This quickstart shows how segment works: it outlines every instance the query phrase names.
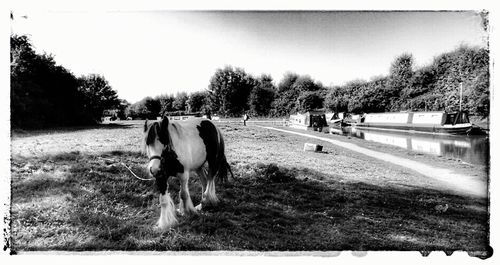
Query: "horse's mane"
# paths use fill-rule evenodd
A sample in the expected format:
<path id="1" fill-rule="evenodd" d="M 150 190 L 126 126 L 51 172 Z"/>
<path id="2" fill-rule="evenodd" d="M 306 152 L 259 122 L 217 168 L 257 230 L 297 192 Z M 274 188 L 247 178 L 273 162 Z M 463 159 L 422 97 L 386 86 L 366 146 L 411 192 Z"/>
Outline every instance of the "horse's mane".
<path id="1" fill-rule="evenodd" d="M 158 122 L 154 122 L 149 126 L 145 140 L 145 145 L 149 145 L 153 143 L 154 142 L 156 138 L 160 127 L 159 126 Z"/>
<path id="2" fill-rule="evenodd" d="M 146 153 L 146 149 L 147 145 L 152 144 L 154 141 L 156 137 L 157 132 L 156 132 L 159 127 L 158 122 L 153 122 L 149 124 L 148 123 L 147 119 L 146 122 L 144 126 L 144 140 L 143 138 L 141 149 L 143 153 Z"/>
<path id="3" fill-rule="evenodd" d="M 168 128 L 168 119 L 164 119 L 161 123 L 157 121 L 150 123 L 152 124 L 147 124 L 147 120 L 145 126 L 145 137 L 144 137 L 142 149 L 145 154 L 146 150 L 146 146 L 153 144 L 156 139 L 157 136 L 161 142 L 165 145 L 166 149 L 171 149 L 172 145 L 172 143 L 170 135 L 167 128 Z M 161 129 L 161 128 L 164 127 L 163 133 Z M 166 124 L 161 124 L 164 123 Z"/>

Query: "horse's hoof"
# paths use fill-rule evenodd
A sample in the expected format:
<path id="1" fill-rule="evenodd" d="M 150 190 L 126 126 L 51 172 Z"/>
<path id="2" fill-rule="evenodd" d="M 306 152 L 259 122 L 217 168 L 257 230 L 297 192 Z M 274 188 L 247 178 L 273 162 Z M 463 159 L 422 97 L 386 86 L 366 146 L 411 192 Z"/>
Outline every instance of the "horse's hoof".
<path id="1" fill-rule="evenodd" d="M 178 223 L 176 219 L 169 220 L 165 220 L 161 218 L 156 222 L 156 224 L 155 228 L 156 228 L 161 231 L 166 231 L 172 229 Z"/>
<path id="2" fill-rule="evenodd" d="M 159 232 L 164 232 L 168 230 L 168 229 L 167 227 L 163 227 L 159 225 L 155 225 L 153 229 L 154 231 Z"/>
<path id="3" fill-rule="evenodd" d="M 158 224 L 154 227 L 155 229 L 156 230 L 160 232 L 164 232 L 170 230 L 172 227 L 172 225 L 163 224 L 159 223 L 156 223 Z"/>
<path id="4" fill-rule="evenodd" d="M 184 210 L 185 213 L 187 213 L 187 215 L 198 215 L 198 208 L 197 210 L 194 206 L 193 208 L 187 209 Z"/>

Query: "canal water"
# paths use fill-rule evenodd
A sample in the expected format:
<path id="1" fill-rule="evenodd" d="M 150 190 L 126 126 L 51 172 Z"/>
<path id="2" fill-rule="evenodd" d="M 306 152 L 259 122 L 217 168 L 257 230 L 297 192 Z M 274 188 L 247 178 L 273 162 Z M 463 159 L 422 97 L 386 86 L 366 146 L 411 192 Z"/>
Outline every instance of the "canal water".
<path id="1" fill-rule="evenodd" d="M 438 135 L 414 133 L 395 132 L 361 129 L 353 127 L 344 127 L 342 131 L 336 130 L 338 134 L 355 137 L 369 141 L 395 146 L 409 150 L 448 158 L 459 159 L 470 164 L 485 165 L 489 162 L 489 140 L 488 136 L 470 135 Z"/>

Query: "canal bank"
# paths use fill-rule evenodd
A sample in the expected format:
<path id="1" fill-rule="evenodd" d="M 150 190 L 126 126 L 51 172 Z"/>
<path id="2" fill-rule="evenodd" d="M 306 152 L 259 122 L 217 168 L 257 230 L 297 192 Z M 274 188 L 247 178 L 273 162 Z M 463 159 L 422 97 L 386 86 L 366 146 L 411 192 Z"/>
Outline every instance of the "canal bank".
<path id="1" fill-rule="evenodd" d="M 368 142 L 363 140 L 342 136 L 324 134 L 316 132 L 296 130 L 288 128 L 284 129 L 272 127 L 258 126 L 266 129 L 288 133 L 323 141 L 388 163 L 409 169 L 428 178 L 438 181 L 443 188 L 453 190 L 460 194 L 484 198 L 487 197 L 488 190 L 487 182 L 487 166 L 472 165 L 458 160 L 451 160 L 411 151 L 406 150 L 397 147 Z"/>

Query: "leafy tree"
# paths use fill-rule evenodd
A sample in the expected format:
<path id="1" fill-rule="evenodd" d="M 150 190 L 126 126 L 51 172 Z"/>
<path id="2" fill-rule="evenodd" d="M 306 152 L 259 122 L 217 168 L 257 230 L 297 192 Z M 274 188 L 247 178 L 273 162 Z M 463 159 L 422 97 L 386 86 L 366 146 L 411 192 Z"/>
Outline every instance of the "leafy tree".
<path id="1" fill-rule="evenodd" d="M 295 112 L 300 111 L 306 111 L 301 108 L 300 103 L 299 97 L 303 94 L 303 97 L 307 97 L 313 99 L 309 92 L 317 92 L 317 95 L 321 98 L 325 98 L 327 92 L 320 83 L 316 82 L 309 76 L 300 76 L 296 74 L 292 73 L 286 73 L 284 77 L 278 86 L 278 91 L 276 99 L 274 103 L 274 111 L 275 115 L 279 116 L 288 115 Z M 321 107 L 322 107 L 323 100 L 321 100 Z"/>
<path id="2" fill-rule="evenodd" d="M 207 105 L 208 92 L 206 91 L 198 91 L 200 92 L 195 92 L 190 95 L 186 103 L 189 112 L 200 112 L 205 110 L 205 105 Z"/>
<path id="3" fill-rule="evenodd" d="M 251 115 L 256 116 L 265 116 L 269 115 L 272 107 L 272 104 L 274 100 L 276 92 L 276 88 L 272 82 L 272 77 L 269 75 L 263 75 L 257 79 L 257 84 L 252 90 L 249 96 L 249 100 L 248 104 L 250 109 Z"/>
<path id="4" fill-rule="evenodd" d="M 484 118 L 489 116 L 490 110 L 490 103 L 489 80 L 489 72 L 484 71 L 480 73 L 470 82 L 464 84 L 465 90 L 465 95 L 466 99 L 464 105 L 464 109 L 469 111 Z"/>
<path id="5" fill-rule="evenodd" d="M 325 99 L 324 104 L 326 108 L 334 112 L 348 112 L 349 96 L 351 96 L 347 94 L 347 89 L 343 86 L 337 86 L 330 89 L 329 90 Z"/>
<path id="6" fill-rule="evenodd" d="M 299 79 L 299 75 L 295 74 L 296 73 L 287 72 L 279 83 L 278 86 L 277 96 L 273 104 L 273 112 L 275 116 L 284 116 L 296 112 L 296 101 L 300 93 L 300 92 L 296 90 L 294 86 L 295 82 Z"/>
<path id="7" fill-rule="evenodd" d="M 90 74 L 90 75 L 79 77 L 79 83 L 78 90 L 83 94 L 84 100 L 84 107 L 90 114 L 92 118 L 96 121 L 100 121 L 104 110 L 118 107 L 120 103 L 116 91 L 112 89 L 107 80 L 103 76 L 95 74 Z"/>
<path id="8" fill-rule="evenodd" d="M 217 69 L 216 73 L 212 77 L 208 88 L 210 96 L 209 97 L 209 104 L 212 111 L 225 115 L 234 116 L 239 115 L 244 111 L 248 110 L 248 100 L 251 90 L 256 84 L 255 79 L 240 68 L 234 68 L 230 66 L 227 66 L 223 69 Z"/>
<path id="9" fill-rule="evenodd" d="M 163 117 L 165 114 L 165 113 L 174 111 L 173 104 L 175 97 L 172 95 L 162 95 L 155 98 L 159 101 L 161 108 L 160 106 L 160 111 L 159 115 Z"/>
<path id="10" fill-rule="evenodd" d="M 323 97 L 316 91 L 302 91 L 297 100 L 298 102 L 298 111 L 301 112 L 305 112 L 316 109 L 322 108 L 323 104 Z"/>
<path id="11" fill-rule="evenodd" d="M 448 53 L 442 54 L 434 59 L 432 66 L 435 70 L 435 81 L 430 93 L 443 95 L 438 101 L 441 103 L 432 105 L 441 109 L 453 111 L 459 109 L 459 100 L 460 102 L 459 92 L 460 82 L 463 86 L 463 102 L 462 106 L 473 113 L 484 117 L 489 115 L 489 50 L 482 48 L 474 48 L 466 46 L 461 46 L 453 51 Z"/>
<path id="12" fill-rule="evenodd" d="M 81 93 L 77 90 L 78 82 L 74 75 L 63 67 L 56 64 L 52 56 L 47 54 L 39 55 L 33 49 L 28 37 L 15 35 L 11 35 L 10 41 L 11 41 L 10 57 L 11 67 L 11 123 L 12 127 L 29 128 L 34 128 L 83 124 L 89 124 L 91 120 L 88 114 L 83 107 L 82 97 Z"/>
<path id="13" fill-rule="evenodd" d="M 362 80 L 353 80 L 355 81 L 348 82 L 346 85 L 346 92 L 350 95 L 348 101 L 348 111 L 351 112 L 356 113 L 360 113 L 364 112 L 364 104 L 367 104 L 364 100 L 366 96 L 368 88 L 368 85 L 366 81 Z"/>
<path id="14" fill-rule="evenodd" d="M 153 118 L 156 119 L 157 115 L 158 117 L 161 109 L 161 107 L 160 102 L 156 99 L 149 97 L 147 97 L 144 103 L 144 105 L 147 110 L 151 115 L 152 120 Z"/>
<path id="15" fill-rule="evenodd" d="M 146 97 L 141 100 L 129 106 L 128 110 L 127 111 L 128 115 L 134 119 L 151 119 L 153 120 L 160 116 L 160 112 L 161 108 L 160 101 L 151 97 Z"/>
<path id="16" fill-rule="evenodd" d="M 322 89 L 322 85 L 321 84 L 314 81 L 310 76 L 306 75 L 307 76 L 299 76 L 295 81 L 292 86 L 293 88 L 294 89 L 300 92 L 313 92 Z"/>
<path id="17" fill-rule="evenodd" d="M 414 98 L 424 94 L 432 90 L 433 90 L 435 81 L 436 81 L 435 68 L 432 66 L 427 66 L 422 68 L 415 71 L 410 81 L 411 85 L 402 91 L 402 98 Z"/>
<path id="18" fill-rule="evenodd" d="M 394 62 L 391 64 L 388 84 L 388 89 L 387 94 L 391 103 L 391 110 L 398 110 L 401 104 L 407 100 L 408 100 L 408 97 L 401 98 L 401 95 L 407 95 L 410 93 L 406 90 L 411 90 L 411 82 L 413 75 L 413 66 L 414 60 L 412 54 L 404 53 L 396 58 Z"/>
<path id="19" fill-rule="evenodd" d="M 173 102 L 172 103 L 172 107 L 174 111 L 186 111 L 187 109 L 187 104 L 188 96 L 186 92 L 180 92 L 178 93 L 177 93 Z"/>
<path id="20" fill-rule="evenodd" d="M 387 90 L 385 89 L 387 86 L 388 78 L 384 77 L 375 78 L 367 84 L 367 89 L 365 93 L 365 96 L 363 112 L 367 113 L 372 112 L 385 112 L 390 110 L 389 101 L 388 102 L 389 95 L 387 95 Z"/>

